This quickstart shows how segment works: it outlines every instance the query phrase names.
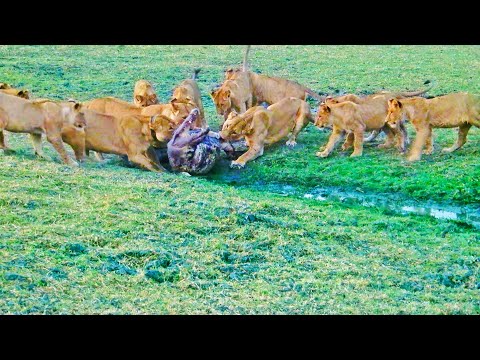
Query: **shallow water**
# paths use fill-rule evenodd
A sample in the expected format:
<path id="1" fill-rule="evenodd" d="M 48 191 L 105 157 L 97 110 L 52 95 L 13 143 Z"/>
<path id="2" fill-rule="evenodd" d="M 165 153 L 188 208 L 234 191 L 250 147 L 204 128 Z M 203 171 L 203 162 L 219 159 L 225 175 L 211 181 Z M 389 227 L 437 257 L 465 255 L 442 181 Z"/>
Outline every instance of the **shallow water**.
<path id="1" fill-rule="evenodd" d="M 462 222 L 470 225 L 480 230 L 480 205 L 475 206 L 471 205 L 462 206 L 430 201 L 419 201 L 411 199 L 407 199 L 395 194 L 371 194 L 353 190 L 345 190 L 335 187 L 320 187 L 312 189 L 305 193 L 290 185 L 270 185 L 263 184 L 262 189 L 285 196 L 291 195 L 321 201 L 337 202 L 381 209 L 387 209 L 395 213 L 403 215 L 413 214 L 433 217 L 441 220 Z"/>

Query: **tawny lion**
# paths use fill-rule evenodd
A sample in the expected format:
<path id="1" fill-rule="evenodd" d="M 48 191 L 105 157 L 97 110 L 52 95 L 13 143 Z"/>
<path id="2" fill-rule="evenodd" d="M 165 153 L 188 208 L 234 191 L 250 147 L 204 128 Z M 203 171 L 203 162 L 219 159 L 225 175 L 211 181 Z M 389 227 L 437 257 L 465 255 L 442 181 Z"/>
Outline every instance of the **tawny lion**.
<path id="1" fill-rule="evenodd" d="M 188 79 L 183 81 L 174 89 L 171 101 L 177 102 L 190 103 L 194 103 L 195 107 L 199 109 L 200 113 L 200 118 L 195 122 L 202 125 L 199 127 L 205 128 L 207 127 L 204 112 L 200 91 L 197 82 L 198 74 L 201 69 L 195 69 L 193 74 L 192 79 Z"/>
<path id="2" fill-rule="evenodd" d="M 119 117 L 125 115 L 140 115 L 147 116 L 162 115 L 171 119 L 173 123 L 181 123 L 195 106 L 194 102 L 183 102 L 173 99 L 168 104 L 158 104 L 140 108 L 123 100 L 112 97 L 106 97 L 102 98 L 96 99 L 84 103 L 84 108 L 87 109 Z M 196 126 L 200 127 L 200 123 L 195 123 Z"/>
<path id="3" fill-rule="evenodd" d="M 252 85 L 249 77 L 246 72 L 237 73 L 238 76 L 225 81 L 220 88 L 213 90 L 210 95 L 212 98 L 216 107 L 218 114 L 223 116 L 224 122 L 228 117 L 229 113 L 233 110 L 238 113 L 243 113 L 253 105 L 253 94 Z M 222 126 L 223 122 L 219 125 Z"/>
<path id="4" fill-rule="evenodd" d="M 374 130 L 383 130 L 387 135 L 386 142 L 378 147 L 385 148 L 393 146 L 396 135 L 398 149 L 403 153 L 405 146 L 405 140 L 403 132 L 391 129 L 385 124 L 386 103 L 385 105 L 381 99 L 367 102 L 363 104 L 357 104 L 350 101 L 346 101 L 335 104 L 324 104 L 320 105 L 314 125 L 320 128 L 327 127 L 332 127 L 332 132 L 324 150 L 315 154 L 320 157 L 327 157 L 332 151 L 339 140 L 347 133 L 348 135 L 342 147 L 342 150 L 348 150 L 353 145 L 355 150 L 351 155 L 353 157 L 362 155 L 363 151 L 364 132 Z"/>
<path id="5" fill-rule="evenodd" d="M 154 89 L 150 82 L 144 80 L 140 80 L 135 83 L 133 96 L 134 104 L 140 107 L 145 107 L 151 105 L 158 104 L 158 99 Z"/>
<path id="6" fill-rule="evenodd" d="M 92 150 L 96 152 L 120 155 L 126 155 L 130 161 L 148 170 L 156 172 L 166 171 L 160 164 L 151 146 L 155 140 L 153 134 L 161 138 L 168 132 L 174 132 L 170 128 L 170 119 L 161 116 L 160 118 L 129 114 L 117 117 L 110 115 L 99 113 L 95 111 L 77 107 L 75 110 L 76 114 L 83 117 L 87 123 L 85 141 L 85 148 L 87 151 Z M 82 161 L 83 155 L 77 160 Z M 70 140 L 67 136 L 65 140 Z"/>
<path id="7" fill-rule="evenodd" d="M 392 128 L 396 128 L 406 119 L 410 120 L 416 131 L 416 137 L 411 147 L 410 154 L 407 160 L 412 161 L 421 160 L 423 146 L 426 146 L 425 154 L 431 154 L 433 151 L 432 128 L 449 128 L 458 127 L 458 137 L 455 143 L 451 147 L 442 149 L 445 152 L 452 152 L 462 147 L 466 142 L 468 132 L 472 125 L 480 128 L 480 96 L 467 93 L 454 93 L 429 99 L 422 98 L 394 99 L 389 100 L 388 114 L 386 118 L 387 124 Z"/>
<path id="8" fill-rule="evenodd" d="M 147 106 L 142 108 L 117 98 L 111 97 L 95 99 L 84 103 L 84 109 L 91 110 L 119 118 L 127 115 L 144 116 L 158 116 L 164 122 L 168 120 L 168 126 L 164 125 L 169 129 L 161 139 L 156 139 L 160 142 L 167 142 L 171 139 L 167 136 L 173 136 L 173 132 L 189 114 L 191 110 L 195 108 L 195 104 L 191 102 L 186 103 L 177 101 L 175 98 L 169 104 L 160 104 Z M 94 154 L 99 161 L 103 160 L 103 156 L 98 152 Z M 195 124 L 197 127 L 201 127 L 201 119 Z"/>
<path id="9" fill-rule="evenodd" d="M 232 110 L 224 124 L 220 133 L 220 137 L 225 140 L 237 140 L 244 137 L 249 149 L 235 161 L 231 161 L 231 167 L 244 167 L 247 162 L 263 155 L 264 147 L 266 145 L 275 143 L 284 138 L 288 135 L 287 146 L 292 147 L 296 146 L 296 138 L 299 132 L 311 121 L 313 121 L 309 106 L 305 101 L 295 98 L 290 97 L 282 100 L 266 108 L 260 106 L 252 107 L 242 114 L 238 114 Z"/>
<path id="10" fill-rule="evenodd" d="M 39 100 L 33 101 L 6 94 L 0 93 L 0 148 L 8 150 L 3 131 L 5 130 L 18 133 L 29 133 L 31 138 L 36 156 L 45 157 L 41 147 L 41 138 L 42 134 L 46 134 L 47 139 L 58 153 L 65 164 L 76 166 L 79 164 L 69 156 L 64 146 L 63 137 L 68 137 L 67 143 L 74 148 L 75 154 L 79 156 L 84 156 L 85 152 L 84 146 L 85 136 L 85 128 L 86 124 L 83 118 L 74 114 L 73 110 L 80 105 L 71 103 L 59 103 L 47 100 Z"/>
<path id="11" fill-rule="evenodd" d="M 220 88 L 211 94 L 220 115 L 224 115 L 224 118 L 228 117 L 229 112 L 232 108 L 238 111 L 242 112 L 258 103 L 264 102 L 270 105 L 278 102 L 285 98 L 294 97 L 303 100 L 309 95 L 315 99 L 320 101 L 325 99 L 313 91 L 297 82 L 276 77 L 271 77 L 254 73 L 248 70 L 248 55 L 250 48 L 250 44 L 246 50 L 242 69 L 228 69 L 225 73 L 225 81 Z"/>
<path id="12" fill-rule="evenodd" d="M 345 101 L 350 101 L 359 104 L 370 103 L 377 104 L 387 111 L 388 105 L 388 99 L 392 98 L 403 99 L 403 98 L 419 96 L 424 94 L 433 88 L 434 84 L 427 80 L 424 84 L 430 83 L 430 86 L 423 90 L 408 92 L 399 92 L 383 91 L 365 96 L 358 96 L 354 94 L 348 94 L 336 97 L 328 96 L 324 99 L 326 104 L 333 104 Z M 365 137 L 364 142 L 371 142 L 380 134 L 381 130 L 373 130 L 371 134 L 366 139 Z M 408 134 L 403 123 L 402 123 L 399 130 L 402 131 L 405 138 L 405 143 L 409 144 Z M 351 132 L 348 136 L 354 136 Z M 383 99 L 380 101 L 377 99 Z"/>

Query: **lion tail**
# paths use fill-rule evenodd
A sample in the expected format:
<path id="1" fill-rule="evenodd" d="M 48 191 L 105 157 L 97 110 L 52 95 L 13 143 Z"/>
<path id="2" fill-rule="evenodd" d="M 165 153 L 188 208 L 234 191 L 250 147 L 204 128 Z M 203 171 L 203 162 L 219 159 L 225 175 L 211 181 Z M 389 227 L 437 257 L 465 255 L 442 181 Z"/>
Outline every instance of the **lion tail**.
<path id="1" fill-rule="evenodd" d="M 251 46 L 252 45 L 247 45 L 247 47 L 244 55 L 243 66 L 243 72 L 248 71 L 248 58 Z"/>
<path id="2" fill-rule="evenodd" d="M 194 68 L 194 73 L 192 77 L 193 80 L 197 80 L 198 78 L 198 73 L 202 70 L 199 68 L 195 69 Z"/>
<path id="3" fill-rule="evenodd" d="M 430 84 L 427 88 L 422 90 L 410 92 L 400 92 L 399 94 L 400 96 L 409 97 L 419 96 L 424 94 L 432 89 L 436 84 L 436 82 L 434 81 L 426 80 L 424 83 L 424 85 L 426 85 Z"/>
<path id="4" fill-rule="evenodd" d="M 305 88 L 305 92 L 313 98 L 319 101 L 323 101 L 325 100 L 325 96 L 320 96 L 320 95 L 316 93 L 312 90 L 308 88 Z"/>

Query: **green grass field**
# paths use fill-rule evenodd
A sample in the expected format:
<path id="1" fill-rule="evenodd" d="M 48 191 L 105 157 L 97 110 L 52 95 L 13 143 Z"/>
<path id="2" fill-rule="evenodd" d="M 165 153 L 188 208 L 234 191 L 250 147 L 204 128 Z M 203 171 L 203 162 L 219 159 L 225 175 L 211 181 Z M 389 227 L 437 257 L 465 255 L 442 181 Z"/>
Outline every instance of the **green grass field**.
<path id="1" fill-rule="evenodd" d="M 480 129 L 472 128 L 466 146 L 452 154 L 441 154 L 440 149 L 453 143 L 457 132 L 453 129 L 434 129 L 435 153 L 412 165 L 392 149 L 387 151 L 366 145 L 362 158 L 350 158 L 337 149 L 329 159 L 318 159 L 314 153 L 326 143 L 329 134 L 309 125 L 298 138 L 299 145 L 291 151 L 283 143 L 267 148 L 264 155 L 240 170 L 229 169 L 224 160 L 206 177 L 193 177 L 171 174 L 155 174 L 129 167 L 113 155 L 104 163 L 89 161 L 76 170 L 63 165 L 47 141 L 44 148 L 53 161 L 35 159 L 27 135 L 9 134 L 9 142 L 16 154 L 0 154 L 0 313 L 35 314 L 343 314 L 480 314 L 480 231 L 465 224 L 419 216 L 400 216 L 384 210 L 269 193 L 267 184 L 291 185 L 304 190 L 319 186 L 334 186 L 370 193 L 388 193 L 419 201 L 431 200 L 475 207 L 480 203 Z M 199 81 L 208 122 L 217 131 L 218 119 L 208 90 L 221 82 L 225 68 L 242 63 L 243 46 L 0 46 L 0 81 L 27 88 L 37 97 L 84 100 L 111 95 L 131 101 L 134 82 L 142 77 L 153 83 L 161 100 L 167 101 L 175 85 L 192 74 L 193 68 L 202 67 Z M 254 71 L 295 80 L 319 92 L 372 92 L 378 90 L 416 90 L 426 79 L 437 81 L 431 96 L 456 91 L 479 93 L 480 46 L 253 46 L 249 59 Z"/>

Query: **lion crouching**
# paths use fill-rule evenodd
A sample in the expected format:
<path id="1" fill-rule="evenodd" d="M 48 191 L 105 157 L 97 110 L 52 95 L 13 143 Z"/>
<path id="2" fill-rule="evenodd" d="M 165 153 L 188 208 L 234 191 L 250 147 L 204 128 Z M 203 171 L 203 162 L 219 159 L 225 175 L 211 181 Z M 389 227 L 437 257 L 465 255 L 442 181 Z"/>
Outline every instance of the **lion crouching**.
<path id="1" fill-rule="evenodd" d="M 296 138 L 299 132 L 311 121 L 313 121 L 309 106 L 306 102 L 297 98 L 286 98 L 266 108 L 260 106 L 252 107 L 243 114 L 238 114 L 232 111 L 224 124 L 220 133 L 220 137 L 225 140 L 238 140 L 244 137 L 248 147 L 248 151 L 239 157 L 236 161 L 232 161 L 231 167 L 244 167 L 246 163 L 262 155 L 264 151 L 264 146 L 275 143 L 288 136 L 287 146 L 292 147 L 296 145 Z"/>

